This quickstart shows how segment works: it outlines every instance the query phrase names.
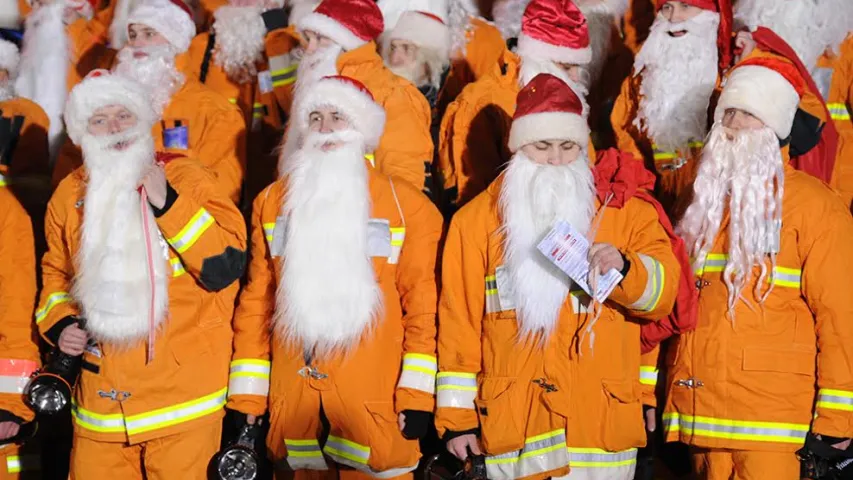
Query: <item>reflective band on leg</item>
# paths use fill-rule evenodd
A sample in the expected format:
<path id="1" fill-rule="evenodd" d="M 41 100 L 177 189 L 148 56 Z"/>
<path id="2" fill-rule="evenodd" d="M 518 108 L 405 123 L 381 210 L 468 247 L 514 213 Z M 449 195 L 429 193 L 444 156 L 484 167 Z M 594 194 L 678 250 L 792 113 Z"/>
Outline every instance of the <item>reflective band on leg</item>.
<path id="1" fill-rule="evenodd" d="M 477 395 L 478 387 L 476 374 L 460 372 L 439 372 L 436 377 L 436 401 L 439 408 L 445 407 L 450 408 L 474 409 L 474 401 Z"/>
<path id="2" fill-rule="evenodd" d="M 215 223 L 214 219 L 204 208 L 200 208 L 196 213 L 178 234 L 168 240 L 168 243 L 172 245 L 178 253 L 183 253 L 193 246 L 201 236 L 209 227 Z"/>
<path id="3" fill-rule="evenodd" d="M 809 425 L 771 422 L 753 422 L 684 415 L 676 413 L 668 413 L 663 416 L 664 428 L 666 432 L 682 432 L 688 435 L 703 437 L 762 442 L 791 443 L 802 444 L 809 430 Z"/>
<path id="4" fill-rule="evenodd" d="M 398 384 L 398 388 L 409 388 L 422 391 L 431 394 L 435 394 L 435 381 L 437 369 L 437 364 L 436 357 L 429 355 L 412 353 L 404 355 L 401 375 Z"/>
<path id="5" fill-rule="evenodd" d="M 609 452 L 604 450 L 593 448 L 582 448 L 568 447 L 569 459 L 569 468 L 610 468 L 621 467 L 634 464 L 636 463 L 637 453 L 637 449 L 631 449 L 619 452 Z"/>
<path id="6" fill-rule="evenodd" d="M 506 480 L 530 476 L 543 473 L 564 467 L 569 463 L 569 456 L 566 447 L 566 440 L 565 431 L 561 429 L 544 434 L 532 437 L 526 439 L 524 448 L 522 450 L 495 456 L 486 456 L 486 466 L 489 480 Z"/>
<path id="7" fill-rule="evenodd" d="M 817 403 L 817 407 L 822 408 L 845 411 L 853 411 L 853 392 L 840 390 L 828 389 L 820 389 L 818 393 Z"/>
<path id="8" fill-rule="evenodd" d="M 287 451 L 287 455 L 286 460 L 289 467 L 293 470 L 305 469 L 314 470 L 327 470 L 328 466 L 325 461 L 319 442 L 315 439 L 300 440 L 298 439 L 286 439 L 284 440 Z"/>
<path id="9" fill-rule="evenodd" d="M 657 306 L 662 294 L 665 284 L 665 273 L 663 265 L 655 259 L 641 253 L 638 255 L 647 273 L 647 280 L 645 288 L 642 294 L 637 301 L 627 307 L 633 310 L 643 312 L 648 312 L 654 310 Z"/>
<path id="10" fill-rule="evenodd" d="M 233 395 L 256 395 L 267 396 L 269 391 L 270 362 L 265 360 L 253 359 L 239 359 L 231 362 L 229 377 L 229 383 L 228 394 L 230 398 Z"/>
<path id="11" fill-rule="evenodd" d="M 126 422 L 128 435 L 134 435 L 190 421 L 221 410 L 225 406 L 227 388 L 223 388 L 213 394 L 194 400 L 177 405 L 160 409 L 154 411 L 127 417 Z"/>
<path id="12" fill-rule="evenodd" d="M 653 366 L 640 366 L 640 383 L 644 385 L 654 386 L 657 384 L 658 374 L 658 369 Z"/>
<path id="13" fill-rule="evenodd" d="M 44 307 L 43 307 L 36 312 L 36 323 L 43 321 L 54 307 L 60 304 L 69 302 L 73 299 L 67 292 L 59 291 L 51 294 L 46 298 Z"/>

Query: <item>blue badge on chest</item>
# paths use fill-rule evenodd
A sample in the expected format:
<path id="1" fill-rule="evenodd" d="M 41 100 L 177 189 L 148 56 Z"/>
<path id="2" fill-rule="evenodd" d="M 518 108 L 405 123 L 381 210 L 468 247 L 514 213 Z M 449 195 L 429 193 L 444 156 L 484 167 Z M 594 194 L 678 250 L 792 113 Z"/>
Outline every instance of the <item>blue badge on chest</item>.
<path id="1" fill-rule="evenodd" d="M 170 149 L 179 149 L 188 150 L 188 126 L 174 126 L 176 127 L 164 129 L 163 134 L 163 143 L 165 148 Z"/>

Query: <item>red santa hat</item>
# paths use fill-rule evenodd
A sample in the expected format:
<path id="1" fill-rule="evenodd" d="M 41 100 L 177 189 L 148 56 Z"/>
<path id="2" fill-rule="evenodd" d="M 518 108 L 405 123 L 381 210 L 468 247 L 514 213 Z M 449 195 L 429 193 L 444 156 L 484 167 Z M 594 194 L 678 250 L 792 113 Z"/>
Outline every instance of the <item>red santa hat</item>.
<path id="1" fill-rule="evenodd" d="M 296 113 L 297 131 L 303 134 L 309 130 L 309 117 L 311 112 L 321 107 L 328 106 L 334 107 L 348 119 L 352 128 L 358 131 L 364 136 L 366 149 L 372 150 L 377 147 L 384 130 L 385 120 L 385 112 L 383 107 L 375 102 L 373 95 L 361 82 L 352 78 L 343 76 L 326 76 L 306 89 L 295 100 L 294 109 Z"/>
<path id="2" fill-rule="evenodd" d="M 0 39 L 0 69 L 3 69 L 7 71 L 10 78 L 14 79 L 16 75 L 20 58 L 18 47 L 14 43 Z"/>
<path id="3" fill-rule="evenodd" d="M 191 9 L 181 0 L 144 0 L 133 9 L 128 18 L 127 25 L 136 24 L 141 24 L 154 29 L 163 36 L 181 53 L 185 52 L 189 47 L 191 41 L 196 34 L 196 27 Z"/>
<path id="4" fill-rule="evenodd" d="M 586 106 L 579 96 L 565 82 L 550 74 L 539 74 L 520 91 L 517 97 L 517 104 L 510 132 L 508 144 L 511 151 L 515 152 L 525 145 L 544 140 L 570 140 L 586 148 L 590 133 L 586 118 Z"/>
<path id="5" fill-rule="evenodd" d="M 530 57 L 562 63 L 583 65 L 589 63 L 592 55 L 587 21 L 577 6 L 570 0 L 533 0 L 528 4 L 522 19 L 522 31 L 518 38 L 517 54 L 522 57 Z"/>
<path id="6" fill-rule="evenodd" d="M 157 118 L 143 87 L 136 82 L 127 78 L 112 74 L 108 70 L 98 70 L 93 71 L 72 89 L 66 102 L 64 113 L 64 119 L 68 135 L 75 145 L 79 145 L 87 130 L 89 120 L 96 110 L 103 107 L 113 105 L 119 105 L 123 106 L 135 114 L 140 124 L 153 126 Z"/>
<path id="7" fill-rule="evenodd" d="M 441 53 L 446 56 L 450 51 L 450 31 L 444 20 L 435 14 L 423 11 L 407 11 L 402 14 L 393 30 L 387 34 L 388 40 L 407 40 L 421 48 L 427 48 Z"/>
<path id="8" fill-rule="evenodd" d="M 732 58 L 732 33 L 733 15 L 732 11 L 731 0 L 680 0 L 682 3 L 706 10 L 718 13 L 720 16 L 720 20 L 718 30 L 717 45 L 719 53 L 719 69 L 721 72 L 726 70 L 731 66 Z M 667 2 L 673 0 L 655 0 L 656 8 L 658 12 Z"/>
<path id="9" fill-rule="evenodd" d="M 297 25 L 297 29 L 301 32 L 309 30 L 329 38 L 345 50 L 349 51 L 375 40 L 383 32 L 384 26 L 382 14 L 379 8 L 373 0 L 323 0 L 315 10 L 301 19 Z"/>
<path id="10" fill-rule="evenodd" d="M 775 132 L 780 139 L 785 139 L 790 135 L 794 118 L 805 87 L 804 81 L 795 66 L 789 62 L 777 58 L 767 57 L 757 57 L 742 62 L 733 69 L 726 80 L 715 111 L 715 121 L 720 122 L 727 109 L 733 108 L 745 111 L 756 117 Z"/>

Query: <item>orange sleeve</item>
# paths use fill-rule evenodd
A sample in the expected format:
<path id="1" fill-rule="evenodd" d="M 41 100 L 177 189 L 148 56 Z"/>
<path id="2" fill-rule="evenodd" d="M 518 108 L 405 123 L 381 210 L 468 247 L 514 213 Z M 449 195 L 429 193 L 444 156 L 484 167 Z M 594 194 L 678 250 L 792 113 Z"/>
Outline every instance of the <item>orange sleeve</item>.
<path id="1" fill-rule="evenodd" d="M 619 150 L 630 153 L 640 159 L 644 158 L 638 144 L 632 134 L 637 128 L 633 124 L 636 117 L 639 100 L 636 90 L 636 82 L 635 77 L 629 75 L 623 82 L 618 96 L 615 101 L 611 116 L 611 123 L 615 135 L 616 147 Z"/>
<path id="2" fill-rule="evenodd" d="M 402 201 L 405 229 L 402 248 L 398 263 L 396 281 L 404 316 L 403 366 L 395 397 L 397 412 L 407 410 L 434 411 L 434 386 L 437 367 L 436 352 L 436 325 L 437 285 L 435 273 L 443 222 L 442 217 L 429 199 L 409 185 L 392 181 L 395 191 Z"/>
<path id="3" fill-rule="evenodd" d="M 657 407 L 656 389 L 659 374 L 658 363 L 660 352 L 660 346 L 658 345 L 651 351 L 645 354 L 641 355 L 640 362 L 640 373 L 641 395 L 643 404 L 647 406 Z"/>
<path id="4" fill-rule="evenodd" d="M 458 181 L 454 167 L 454 152 L 452 139 L 453 137 L 452 132 L 455 122 L 455 118 L 458 113 L 460 106 L 460 96 L 448 105 L 441 121 L 438 139 L 438 145 L 435 147 L 439 149 L 436 169 L 440 177 L 438 181 L 442 189 L 439 196 L 444 202 L 450 204 L 445 206 L 450 206 L 456 204 L 458 197 Z"/>
<path id="5" fill-rule="evenodd" d="M 220 191 L 228 197 L 235 204 L 239 202 L 246 165 L 246 124 L 238 107 L 229 104 L 226 108 L 215 106 L 209 107 L 215 111 L 208 117 L 202 140 L 193 151 L 201 163 L 215 174 Z"/>
<path id="6" fill-rule="evenodd" d="M 0 197 L 3 201 L 4 207 L 0 215 L 0 277 L 0 353 L 0 408 L 28 421 L 34 417 L 33 412 L 23 403 L 21 395 L 29 377 L 39 366 L 39 352 L 34 337 L 32 317 L 36 298 L 36 267 L 34 239 L 30 220 L 23 208 L 6 188 L 0 187 Z"/>
<path id="7" fill-rule="evenodd" d="M 445 244 L 442 263 L 442 287 L 439 304 L 438 353 L 439 366 L 436 383 L 437 390 L 435 423 L 441 437 L 449 430 L 459 432 L 475 429 L 480 425 L 473 401 L 477 398 L 477 379 L 481 366 L 481 342 L 483 313 L 485 309 L 485 291 L 486 263 L 485 253 L 463 231 L 466 221 L 457 213 L 451 222 Z"/>
<path id="8" fill-rule="evenodd" d="M 384 133 L 374 154 L 377 167 L 387 175 L 403 179 L 420 190 L 424 189 L 427 173 L 432 162 L 433 152 L 433 144 L 429 129 L 431 120 L 431 114 L 427 101 L 411 84 L 404 86 L 394 86 L 394 91 L 385 101 L 383 106 L 386 112 L 386 121 Z"/>
<path id="9" fill-rule="evenodd" d="M 269 390 L 271 323 L 275 307 L 276 280 L 274 264 L 269 249 L 269 243 L 272 239 L 275 223 L 265 224 L 263 220 L 263 212 L 272 187 L 267 187 L 254 201 L 252 210 L 251 229 L 251 248 L 247 282 L 241 292 L 233 321 L 234 339 L 233 352 L 229 379 L 228 408 L 245 414 L 262 415 L 267 409 L 267 399 Z"/>
<path id="10" fill-rule="evenodd" d="M 496 68 L 506 49 L 506 43 L 498 29 L 493 25 L 480 19 L 472 19 L 473 28 L 474 27 L 466 48 L 466 60 L 474 77 L 471 81 L 475 81 L 492 72 Z"/>
<path id="11" fill-rule="evenodd" d="M 299 38 L 293 26 L 282 29 L 277 29 L 268 33 L 265 38 L 265 51 L 269 63 L 274 95 L 282 111 L 289 115 L 293 99 L 293 88 L 296 78 L 299 61 L 294 51 L 299 44 Z"/>

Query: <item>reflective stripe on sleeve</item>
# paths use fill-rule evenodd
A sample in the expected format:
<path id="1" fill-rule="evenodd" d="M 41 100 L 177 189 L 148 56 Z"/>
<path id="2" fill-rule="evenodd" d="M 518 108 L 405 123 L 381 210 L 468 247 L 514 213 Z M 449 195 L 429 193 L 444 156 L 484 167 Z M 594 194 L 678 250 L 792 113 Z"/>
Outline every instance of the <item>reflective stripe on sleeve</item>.
<path id="1" fill-rule="evenodd" d="M 833 120 L 840 121 L 850 120 L 851 116 L 846 104 L 842 103 L 828 103 L 827 107 Z"/>
<path id="2" fill-rule="evenodd" d="M 849 412 L 853 411 L 853 392 L 840 390 L 828 389 L 820 389 L 818 393 L 817 403 L 817 407 L 835 410 L 847 411 Z"/>
<path id="3" fill-rule="evenodd" d="M 274 230 L 275 228 L 275 222 L 271 222 L 269 223 L 264 223 L 263 226 L 264 236 L 268 243 L 272 242 Z"/>
<path id="4" fill-rule="evenodd" d="M 179 277 L 186 273 L 186 271 L 179 257 L 174 257 L 170 259 L 170 264 L 172 272 L 172 277 L 175 278 Z"/>
<path id="5" fill-rule="evenodd" d="M 266 112 L 266 110 L 264 104 L 262 103 L 255 102 L 253 105 L 253 118 L 263 118 L 263 117 Z"/>
<path id="6" fill-rule="evenodd" d="M 227 387 L 201 398 L 180 404 L 137 415 L 126 417 L 126 423 L 128 435 L 135 435 L 186 422 L 220 411 L 225 406 Z"/>
<path id="7" fill-rule="evenodd" d="M 460 372 L 439 372 L 436 377 L 437 403 L 437 407 L 474 409 L 474 401 L 477 395 L 478 388 L 476 374 Z"/>
<path id="8" fill-rule="evenodd" d="M 24 388 L 33 372 L 38 369 L 38 363 L 30 360 L 16 359 L 0 359 L 0 393 L 19 394 L 23 393 Z"/>
<path id="9" fill-rule="evenodd" d="M 654 386 L 657 384 L 658 374 L 658 369 L 653 366 L 640 366 L 640 383 L 644 385 Z"/>
<path id="10" fill-rule="evenodd" d="M 398 264 L 399 259 L 405 238 L 406 231 L 406 227 L 390 227 L 391 237 L 391 254 L 387 259 L 388 264 Z"/>
<path id="11" fill-rule="evenodd" d="M 723 254 L 715 254 L 708 254 L 703 265 L 695 270 L 695 275 L 703 275 L 704 273 L 723 272 L 727 262 L 727 255 Z"/>
<path id="12" fill-rule="evenodd" d="M 271 71 L 271 75 L 273 87 L 280 87 L 289 85 L 295 82 L 298 67 L 298 63 L 284 68 Z"/>
<path id="13" fill-rule="evenodd" d="M 41 470 L 41 462 L 40 455 L 36 454 L 31 454 L 27 455 L 11 455 L 6 457 L 6 468 L 8 473 L 19 473 L 23 471 L 34 471 Z"/>
<path id="14" fill-rule="evenodd" d="M 201 236 L 210 226 L 214 224 L 215 220 L 204 208 L 200 208 L 185 226 L 181 230 L 178 234 L 168 240 L 178 253 L 183 253 L 193 246 Z"/>
<path id="15" fill-rule="evenodd" d="M 798 424 L 767 422 L 756 422 L 683 415 L 676 413 L 668 413 L 663 416 L 664 429 L 667 433 L 674 432 L 683 432 L 688 435 L 702 437 L 749 441 L 802 444 L 810 428 L 808 424 Z"/>
<path id="16" fill-rule="evenodd" d="M 286 461 L 289 467 L 293 470 L 307 469 L 310 470 L 327 470 L 328 466 L 325 461 L 321 447 L 316 439 L 286 439 L 284 440 L 287 451 Z"/>
<path id="17" fill-rule="evenodd" d="M 485 277 L 485 292 L 486 298 L 485 305 L 486 313 L 497 313 L 501 310 L 498 293 L 496 277 L 495 275 L 490 275 Z"/>
<path id="18" fill-rule="evenodd" d="M 637 454 L 637 449 L 631 449 L 619 452 L 609 452 L 601 449 L 593 448 L 581 448 L 569 447 L 568 450 L 570 468 L 614 468 L 628 466 L 636 464 Z"/>
<path id="19" fill-rule="evenodd" d="M 489 480 L 515 479 L 543 473 L 565 467 L 569 462 L 569 455 L 567 450 L 565 430 L 560 429 L 547 433 L 527 438 L 522 450 L 499 455 L 486 457 L 486 468 Z"/>
<path id="20" fill-rule="evenodd" d="M 437 369 L 437 361 L 435 356 L 411 353 L 404 355 L 401 375 L 398 384 L 397 388 L 409 388 L 425 392 L 431 395 L 435 393 L 435 381 Z"/>
<path id="21" fill-rule="evenodd" d="M 639 299 L 627 307 L 631 309 L 640 312 L 648 312 L 654 310 L 657 306 L 662 295 L 665 284 L 665 273 L 664 266 L 657 260 L 641 253 L 638 255 L 647 273 L 647 280 L 645 288 Z"/>
<path id="22" fill-rule="evenodd" d="M 785 268 L 781 267 L 775 267 L 771 281 L 775 285 L 792 288 L 800 288 L 801 284 L 801 277 L 802 271 L 798 269 Z"/>
<path id="23" fill-rule="evenodd" d="M 67 292 L 59 291 L 60 292 L 55 292 L 49 295 L 46 299 L 43 307 L 36 312 L 36 323 L 39 323 L 45 319 L 54 307 L 60 304 L 69 302 L 73 299 Z"/>
<path id="24" fill-rule="evenodd" d="M 228 393 L 229 397 L 233 395 L 254 395 L 267 396 L 269 391 L 270 367 L 270 362 L 265 360 L 255 359 L 242 359 L 232 361 L 230 367 Z"/>

